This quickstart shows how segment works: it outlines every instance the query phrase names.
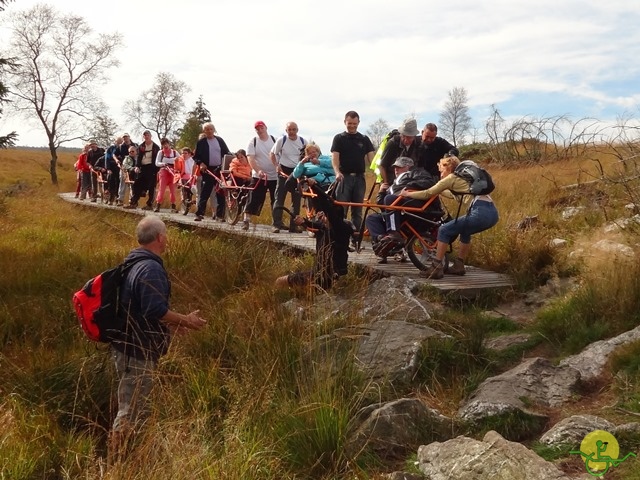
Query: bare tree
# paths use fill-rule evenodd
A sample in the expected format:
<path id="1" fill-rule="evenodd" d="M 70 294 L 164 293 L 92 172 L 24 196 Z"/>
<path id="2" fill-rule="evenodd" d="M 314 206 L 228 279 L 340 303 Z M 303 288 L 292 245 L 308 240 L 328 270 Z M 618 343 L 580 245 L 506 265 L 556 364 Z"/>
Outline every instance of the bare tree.
<path id="1" fill-rule="evenodd" d="M 123 111 L 128 122 L 135 124 L 143 130 L 149 130 L 155 132 L 159 138 L 170 137 L 181 125 L 183 112 L 185 108 L 184 95 L 191 90 L 185 82 L 176 79 L 172 73 L 161 72 L 156 75 L 155 82 L 151 89 L 144 91 L 137 100 L 126 100 Z"/>
<path id="2" fill-rule="evenodd" d="M 32 120 L 42 125 L 47 136 L 49 150 L 51 155 L 50 172 L 52 183 L 57 184 L 57 150 L 60 145 L 82 138 L 85 129 L 82 124 L 95 116 L 99 99 L 94 91 L 95 84 L 104 83 L 108 69 L 120 64 L 113 54 L 121 44 L 118 35 L 94 34 L 86 19 L 73 14 L 61 14 L 52 7 L 45 5 L 37 5 L 31 9 L 15 13 L 10 17 L 12 34 L 10 45 L 12 55 L 19 59 L 20 64 L 10 75 L 15 109 L 28 120 Z"/>
<path id="3" fill-rule="evenodd" d="M 0 58 L 0 117 L 3 113 L 2 104 L 8 101 L 7 98 L 9 91 L 7 87 L 3 84 L 2 79 L 4 70 L 10 70 L 16 68 L 15 58 Z M 0 135 L 0 148 L 14 147 L 18 134 L 14 131 L 5 135 Z M 0 0 L 0 12 L 4 11 L 4 6 L 12 0 Z"/>
<path id="4" fill-rule="evenodd" d="M 370 138 L 376 150 L 384 138 L 390 130 L 389 124 L 385 119 L 379 118 L 367 129 L 366 133 Z"/>
<path id="5" fill-rule="evenodd" d="M 107 147 L 113 143 L 113 141 L 117 134 L 118 126 L 113 118 L 106 114 L 102 113 L 97 115 L 87 130 L 87 134 L 85 138 L 88 139 L 95 140 L 100 146 Z"/>
<path id="6" fill-rule="evenodd" d="M 455 146 L 464 145 L 465 138 L 470 132 L 472 127 L 471 118 L 469 114 L 467 90 L 463 87 L 454 87 L 448 94 L 448 99 L 443 109 L 440 113 L 439 125 L 439 129 L 444 136 L 450 139 Z"/>

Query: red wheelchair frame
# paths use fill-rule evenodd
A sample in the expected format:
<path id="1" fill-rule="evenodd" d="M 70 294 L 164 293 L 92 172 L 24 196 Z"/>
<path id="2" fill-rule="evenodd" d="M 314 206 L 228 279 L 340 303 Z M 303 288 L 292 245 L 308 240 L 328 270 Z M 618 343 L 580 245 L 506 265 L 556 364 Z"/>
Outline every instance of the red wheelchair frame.
<path id="1" fill-rule="evenodd" d="M 356 238 L 356 253 L 362 251 L 362 240 L 367 233 L 365 223 L 366 218 L 370 211 L 387 212 L 399 211 L 403 218 L 399 231 L 405 242 L 389 252 L 389 256 L 400 254 L 405 251 L 413 264 L 420 270 L 426 270 L 432 263 L 435 258 L 438 229 L 445 222 L 448 215 L 446 211 L 428 211 L 429 207 L 433 205 L 439 197 L 437 195 L 430 198 L 420 207 L 400 205 L 404 197 L 399 197 L 390 205 L 382 205 L 365 201 L 360 203 L 356 202 L 348 202 L 333 200 L 335 204 L 345 207 L 364 207 L 364 211 L 362 224 Z M 302 195 L 309 196 L 315 195 L 310 189 L 306 189 L 301 185 Z"/>

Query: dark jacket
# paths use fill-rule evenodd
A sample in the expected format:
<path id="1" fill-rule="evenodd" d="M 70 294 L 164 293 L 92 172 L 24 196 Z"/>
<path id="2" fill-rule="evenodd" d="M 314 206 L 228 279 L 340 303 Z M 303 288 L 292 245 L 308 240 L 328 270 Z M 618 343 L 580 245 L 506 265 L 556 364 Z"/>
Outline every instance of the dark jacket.
<path id="1" fill-rule="evenodd" d="M 421 143 L 422 143 L 421 136 L 416 136 L 413 142 L 406 148 L 402 143 L 400 134 L 398 133 L 388 140 L 385 146 L 385 148 L 380 159 L 380 170 L 385 170 L 389 184 L 393 182 L 395 178 L 395 172 L 392 165 L 398 157 L 403 156 L 410 158 L 414 161 L 414 165 L 417 165 L 419 160 Z"/>
<path id="2" fill-rule="evenodd" d="M 213 167 L 209 165 L 209 146 L 207 138 L 201 138 L 197 143 L 194 151 L 193 158 L 197 165 L 203 164 L 209 167 Z M 229 154 L 230 151 L 225 142 L 222 138 L 216 135 L 215 137 L 218 141 L 220 146 L 221 152 L 221 162 L 225 161 L 224 160 L 224 155 Z M 214 167 L 219 169 L 219 166 Z"/>
<path id="3" fill-rule="evenodd" d="M 126 316 L 126 328 L 122 338 L 112 343 L 113 348 L 137 359 L 147 358 L 156 361 L 167 352 L 170 340 L 169 328 L 159 320 L 169 311 L 169 302 L 171 287 L 169 279 L 160 257 L 146 249 L 140 247 L 130 251 L 124 262 L 137 261 L 128 272 L 120 293 L 120 314 Z"/>
<path id="4" fill-rule="evenodd" d="M 307 226 L 318 228 L 316 235 L 316 256 L 313 271 L 315 283 L 325 289 L 330 288 L 335 275 L 341 276 L 347 274 L 348 254 L 349 243 L 354 231 L 353 224 L 344 219 L 344 208 L 336 203 L 317 183 L 310 187 L 316 196 L 311 198 L 312 205 L 315 210 L 324 212 L 329 222 L 330 228 L 326 229 L 323 225 L 307 223 Z"/>
<path id="5" fill-rule="evenodd" d="M 459 155 L 458 149 L 441 137 L 436 137 L 432 143 L 430 144 L 421 143 L 417 166 L 425 169 L 437 177 L 439 177 L 438 162 L 448 153 L 457 156 Z"/>
<path id="6" fill-rule="evenodd" d="M 136 167 L 142 167 L 142 160 L 144 156 L 145 150 L 145 144 L 143 141 L 138 147 L 138 154 L 136 160 Z M 152 144 L 152 159 L 151 164 L 155 170 L 157 168 L 155 165 L 155 161 L 160 148 L 154 141 Z"/>
<path id="7" fill-rule="evenodd" d="M 98 164 L 98 160 L 105 155 L 105 150 L 99 146 L 95 151 L 93 149 L 89 149 L 87 156 L 87 161 L 92 167 L 96 167 L 97 163 L 99 168 L 100 167 L 104 168 L 103 164 Z"/>

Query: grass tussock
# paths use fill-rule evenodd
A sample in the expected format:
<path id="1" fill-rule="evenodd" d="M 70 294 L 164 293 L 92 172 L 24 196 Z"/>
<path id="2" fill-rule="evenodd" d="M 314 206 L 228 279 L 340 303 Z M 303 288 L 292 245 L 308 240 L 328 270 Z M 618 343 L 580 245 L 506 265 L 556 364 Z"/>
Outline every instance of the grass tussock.
<path id="1" fill-rule="evenodd" d="M 558 354 L 575 354 L 591 342 L 617 335 L 640 324 L 640 264 L 636 261 L 628 261 L 606 258 L 595 271 L 584 275 L 578 288 L 564 298 L 558 300 L 539 314 L 535 330 L 553 346 Z"/>

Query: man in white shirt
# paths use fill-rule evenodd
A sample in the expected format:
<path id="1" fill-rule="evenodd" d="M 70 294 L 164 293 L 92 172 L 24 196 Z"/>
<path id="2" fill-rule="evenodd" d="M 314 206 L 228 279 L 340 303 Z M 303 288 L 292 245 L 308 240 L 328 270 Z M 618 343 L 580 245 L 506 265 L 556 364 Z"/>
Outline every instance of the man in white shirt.
<path id="1" fill-rule="evenodd" d="M 242 229 L 248 230 L 251 220 L 251 215 L 259 215 L 266 198 L 267 191 L 269 191 L 270 197 L 270 206 L 273 206 L 275 199 L 275 190 L 277 182 L 277 171 L 276 167 L 270 158 L 270 154 L 271 150 L 275 144 L 275 138 L 268 134 L 266 124 L 262 121 L 256 121 L 254 127 L 257 135 L 250 140 L 247 149 L 247 157 L 252 169 L 252 185 L 257 187 L 251 192 L 249 200 L 245 208 Z"/>
<path id="2" fill-rule="evenodd" d="M 282 224 L 283 211 L 275 208 L 284 206 L 287 190 L 285 184 L 287 179 L 300 161 L 300 152 L 306 143 L 304 139 L 298 135 L 298 125 L 294 122 L 288 122 L 286 125 L 286 135 L 278 138 L 270 153 L 270 158 L 272 162 L 276 167 L 278 174 L 277 183 L 275 193 L 276 200 L 273 206 L 273 233 L 278 233 L 282 230 L 295 231 L 295 227 L 291 225 L 288 227 Z M 297 191 L 291 191 L 292 203 L 292 212 L 295 218 L 300 212 L 301 197 Z"/>

